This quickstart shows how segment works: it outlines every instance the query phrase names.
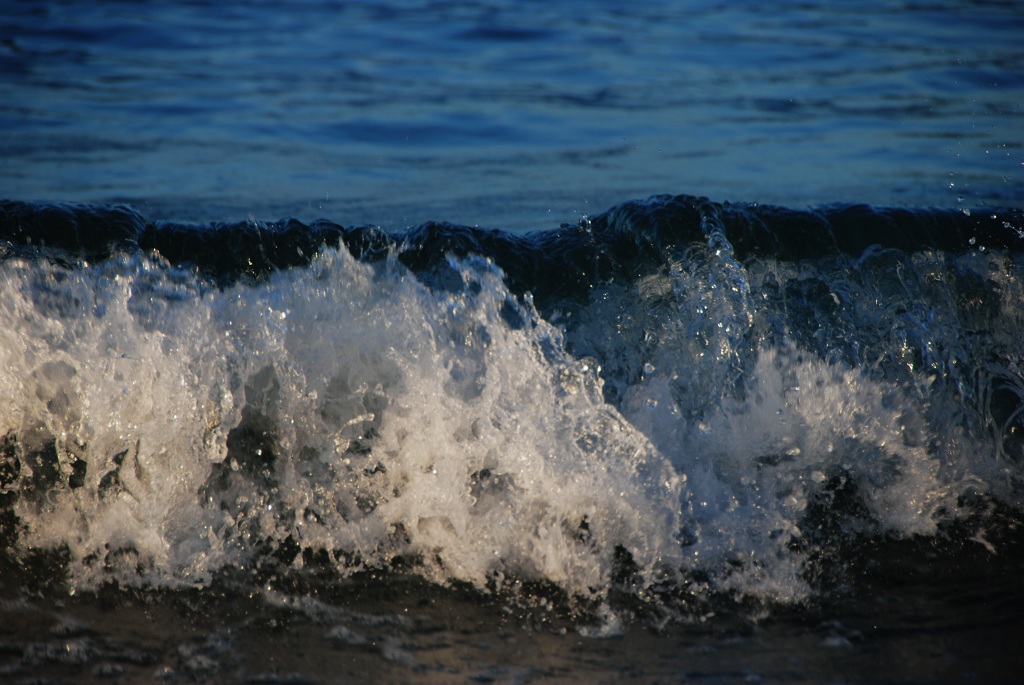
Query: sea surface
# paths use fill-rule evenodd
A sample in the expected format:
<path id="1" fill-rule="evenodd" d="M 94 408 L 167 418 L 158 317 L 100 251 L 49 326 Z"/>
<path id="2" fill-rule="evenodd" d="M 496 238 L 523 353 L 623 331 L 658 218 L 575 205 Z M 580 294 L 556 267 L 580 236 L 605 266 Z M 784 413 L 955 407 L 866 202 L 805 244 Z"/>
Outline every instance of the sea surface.
<path id="1" fill-rule="evenodd" d="M 0 19 L 0 680 L 18 683 L 452 683 L 1019 683 L 1024 673 L 1024 53 L 1024 11 L 1014 2 L 555 2 L 4 3 Z"/>

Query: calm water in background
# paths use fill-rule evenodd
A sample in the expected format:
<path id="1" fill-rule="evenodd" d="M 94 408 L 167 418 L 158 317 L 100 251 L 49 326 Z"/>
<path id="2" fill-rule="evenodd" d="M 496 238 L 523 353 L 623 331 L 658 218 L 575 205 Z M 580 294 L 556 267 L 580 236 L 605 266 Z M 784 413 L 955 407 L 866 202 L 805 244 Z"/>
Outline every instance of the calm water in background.
<path id="1" fill-rule="evenodd" d="M 897 205 L 1017 205 L 1024 196 L 1024 47 L 1024 12 L 1016 2 L 574 2 L 229 2 L 223 3 L 13 2 L 0 10 L 0 195 L 15 199 L 134 203 L 151 217 L 206 220 L 294 216 L 403 228 L 431 219 L 510 229 L 553 227 L 630 199 L 666 192 L 708 195 L 711 199 L 805 205 L 844 200 Z"/>

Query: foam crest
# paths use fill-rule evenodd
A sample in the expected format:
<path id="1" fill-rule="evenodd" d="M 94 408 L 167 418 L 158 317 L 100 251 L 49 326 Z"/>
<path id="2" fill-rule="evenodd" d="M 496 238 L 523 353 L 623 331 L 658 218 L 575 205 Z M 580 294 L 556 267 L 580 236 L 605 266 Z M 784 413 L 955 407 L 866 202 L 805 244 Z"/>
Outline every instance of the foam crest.
<path id="1" fill-rule="evenodd" d="M 573 351 L 601 359 L 608 379 L 606 396 L 672 463 L 686 483 L 681 501 L 685 566 L 698 577 L 712 576 L 711 588 L 787 602 L 808 596 L 809 566 L 823 554 L 842 555 L 841 546 L 878 535 L 899 538 L 937 534 L 941 526 L 970 512 L 970 500 L 989 496 L 1012 503 L 1020 489 L 1021 445 L 1017 436 L 1022 383 L 1011 338 L 1019 334 L 1020 286 L 1014 263 L 1003 256 L 967 255 L 956 259 L 929 253 L 870 250 L 858 258 L 838 256 L 805 263 L 758 259 L 739 265 L 728 248 L 713 238 L 705 245 L 694 245 L 657 272 L 631 283 L 606 285 L 569 319 L 567 338 Z"/>
<path id="2" fill-rule="evenodd" d="M 225 568 L 333 568 L 341 577 L 368 568 L 401 568 L 437 582 L 460 581 L 485 590 L 514 590 L 522 580 L 541 580 L 574 597 L 602 602 L 624 590 L 636 597 L 706 598 L 722 592 L 791 603 L 814 593 L 814 564 L 860 538 L 933 536 L 983 498 L 1019 502 L 1024 461 L 1019 434 L 1024 384 L 1016 355 L 1022 319 L 1020 265 L 1006 254 L 949 255 L 876 250 L 796 262 L 754 257 L 740 262 L 725 237 L 710 226 L 705 242 L 665 247 L 663 262 L 634 276 L 593 282 L 587 298 L 565 297 L 542 318 L 528 294 L 514 294 L 494 261 L 481 257 L 430 259 L 411 269 L 400 248 L 363 263 L 344 250 L 325 249 L 305 266 L 226 284 L 139 254 L 71 268 L 10 256 L 0 264 L 0 392 L 11 400 L 0 407 L 0 487 L 13 495 L 19 550 L 67 547 L 73 584 L 88 588 L 108 580 L 167 585 L 206 583 Z"/>
<path id="3" fill-rule="evenodd" d="M 17 511 L 25 527 L 23 546 L 69 546 L 77 581 L 88 585 L 111 576 L 158 583 L 203 582 L 220 566 L 245 563 L 267 551 L 296 566 L 326 552 L 343 571 L 390 564 L 400 556 L 434 580 L 459 579 L 482 587 L 512 576 L 547 579 L 571 593 L 603 593 L 624 548 L 643 575 L 652 579 L 679 565 L 675 534 L 679 487 L 671 467 L 646 438 L 603 401 L 596 371 L 564 354 L 559 332 L 506 290 L 500 272 L 487 261 L 452 262 L 429 287 L 393 260 L 373 266 L 357 263 L 345 253 L 327 252 L 307 269 L 280 272 L 261 285 L 207 290 L 186 275 L 136 258 L 71 271 L 10 260 L 3 265 L 4 329 L 2 388 L 12 399 L 0 417 L 3 432 L 16 438 L 23 457 Z"/>

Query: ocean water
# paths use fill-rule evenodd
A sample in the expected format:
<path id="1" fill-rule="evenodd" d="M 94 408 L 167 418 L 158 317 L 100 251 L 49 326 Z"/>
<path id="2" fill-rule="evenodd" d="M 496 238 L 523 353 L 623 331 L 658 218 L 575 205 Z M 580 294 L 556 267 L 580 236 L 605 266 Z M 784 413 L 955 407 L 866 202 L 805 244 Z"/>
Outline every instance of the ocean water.
<path id="1" fill-rule="evenodd" d="M 1024 290 L 1023 13 L 1012 3 L 561 3 L 195 3 L 7 3 L 0 16 L 0 380 L 0 674 L 14 682 L 1019 682 L 1024 618 Z"/>
<path id="2" fill-rule="evenodd" d="M 656 193 L 686 193 L 724 200 L 773 203 L 797 207 L 843 201 L 905 206 L 1018 205 L 1023 192 L 1021 10 L 1016 2 L 654 2 L 363 2 L 229 3 L 12 2 L 0 9 L 0 180 L 7 198 L 50 201 L 130 202 L 154 218 L 196 221 L 322 217 L 401 230 L 431 219 L 514 230 L 551 228 Z"/>

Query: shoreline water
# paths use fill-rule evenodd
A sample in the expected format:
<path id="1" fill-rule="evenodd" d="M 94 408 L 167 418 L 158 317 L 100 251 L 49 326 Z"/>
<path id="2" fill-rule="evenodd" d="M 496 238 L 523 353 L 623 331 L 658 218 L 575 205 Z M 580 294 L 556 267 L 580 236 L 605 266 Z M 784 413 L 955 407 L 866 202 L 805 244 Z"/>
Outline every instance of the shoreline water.
<path id="1" fill-rule="evenodd" d="M 0 671 L 16 681 L 43 678 L 76 683 L 113 682 L 372 683 L 523 682 L 868 683 L 984 682 L 993 685 L 1015 683 L 1022 665 L 1018 648 L 1021 620 L 986 621 L 978 607 L 955 620 L 964 603 L 911 592 L 876 596 L 871 610 L 862 601 L 809 611 L 773 613 L 759 622 L 718 614 L 699 625 L 673 625 L 657 631 L 635 625 L 607 638 L 585 636 L 574 630 L 524 624 L 498 606 L 437 588 L 402 589 L 402 583 L 388 582 L 387 597 L 328 606 L 333 617 L 314 619 L 305 612 L 283 610 L 259 598 L 223 593 L 144 593 L 110 590 L 66 600 L 37 599 L 4 606 Z M 988 597 L 994 607 L 1005 607 L 1006 597 Z"/>
<path id="2" fill-rule="evenodd" d="M 37 574 L 6 571 L 0 606 L 0 671 L 15 682 L 37 682 L 39 678 L 76 683 L 206 682 L 211 683 L 573 683 L 908 683 L 1015 683 L 1024 665 L 1017 643 L 1024 624 L 1024 595 L 1018 582 L 1024 569 L 1024 546 L 1010 534 L 1003 540 L 989 540 L 891 541 L 869 551 L 870 558 L 847 575 L 848 590 L 791 607 L 746 606 L 724 597 L 705 607 L 703 614 L 654 626 L 635 618 L 588 628 L 572 621 L 563 608 L 538 595 L 514 603 L 466 588 L 437 586 L 410 575 L 366 572 L 345 580 L 271 581 L 257 585 L 222 581 L 201 589 L 166 590 L 110 586 L 69 596 L 60 581 L 43 587 Z M 19 574 L 26 583 L 20 590 L 10 580 Z M 947 559 L 958 549 L 957 564 L 951 568 Z"/>

